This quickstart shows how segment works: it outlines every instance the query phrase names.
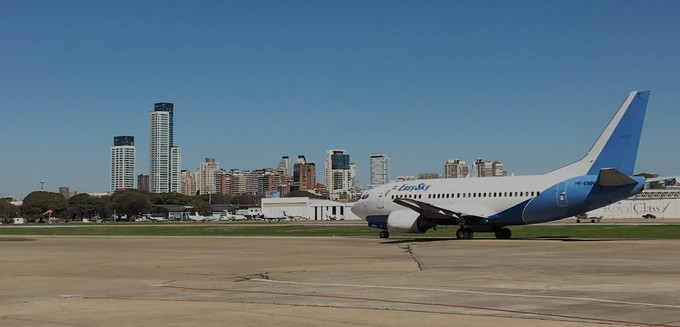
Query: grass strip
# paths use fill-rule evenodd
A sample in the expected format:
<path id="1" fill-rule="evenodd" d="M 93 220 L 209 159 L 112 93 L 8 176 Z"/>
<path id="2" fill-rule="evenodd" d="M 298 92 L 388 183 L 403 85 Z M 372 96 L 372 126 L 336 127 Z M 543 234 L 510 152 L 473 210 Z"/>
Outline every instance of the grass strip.
<path id="1" fill-rule="evenodd" d="M 297 236 L 301 237 L 310 236 L 328 236 L 377 237 L 379 230 L 357 225 L 350 225 L 344 226 L 316 224 L 265 224 L 261 225 L 247 224 L 182 224 L 172 225 L 168 224 L 130 225 L 103 225 L 65 226 L 55 225 L 47 227 L 38 226 L 22 227 L 4 226 L 0 227 L 0 235 L 61 235 L 84 236 Z M 623 239 L 680 239 L 680 225 L 602 225 L 592 224 L 570 225 L 548 225 L 512 226 L 513 238 L 600 238 Z M 440 226 L 436 231 L 431 230 L 424 234 L 414 234 L 390 231 L 391 237 L 432 237 L 455 238 L 456 226 Z M 493 233 L 476 233 L 475 238 L 494 238 Z"/>

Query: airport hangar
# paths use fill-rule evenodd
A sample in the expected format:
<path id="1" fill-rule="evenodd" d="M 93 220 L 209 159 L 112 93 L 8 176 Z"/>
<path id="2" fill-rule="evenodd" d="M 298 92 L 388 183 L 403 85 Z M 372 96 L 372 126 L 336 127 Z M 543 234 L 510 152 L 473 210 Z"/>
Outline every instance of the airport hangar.
<path id="1" fill-rule="evenodd" d="M 288 197 L 286 198 L 263 198 L 261 201 L 261 211 L 264 216 L 269 218 L 284 217 L 299 217 L 310 220 L 362 220 L 352 213 L 351 208 L 354 202 L 340 202 L 324 199 L 317 199 L 306 197 Z"/>

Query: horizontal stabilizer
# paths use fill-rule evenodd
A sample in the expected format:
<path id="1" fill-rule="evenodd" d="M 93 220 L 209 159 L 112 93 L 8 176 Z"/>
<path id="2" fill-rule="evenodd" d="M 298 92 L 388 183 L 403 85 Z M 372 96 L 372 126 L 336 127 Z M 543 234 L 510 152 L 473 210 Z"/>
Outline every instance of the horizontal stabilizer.
<path id="1" fill-rule="evenodd" d="M 600 169 L 596 183 L 598 185 L 605 187 L 614 187 L 634 184 L 638 183 L 635 180 L 614 168 L 604 168 Z"/>

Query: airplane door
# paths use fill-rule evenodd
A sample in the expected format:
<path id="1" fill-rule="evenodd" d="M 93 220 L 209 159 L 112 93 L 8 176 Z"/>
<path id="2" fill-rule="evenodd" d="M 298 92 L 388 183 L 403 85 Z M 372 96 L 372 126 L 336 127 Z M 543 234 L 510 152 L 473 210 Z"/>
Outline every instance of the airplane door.
<path id="1" fill-rule="evenodd" d="M 377 208 L 379 209 L 383 209 L 384 207 L 384 197 L 382 193 L 380 193 L 378 197 L 377 204 Z"/>
<path id="2" fill-rule="evenodd" d="M 567 184 L 566 182 L 562 182 L 558 184 L 557 193 L 557 203 L 559 207 L 564 207 L 568 206 L 567 197 Z"/>

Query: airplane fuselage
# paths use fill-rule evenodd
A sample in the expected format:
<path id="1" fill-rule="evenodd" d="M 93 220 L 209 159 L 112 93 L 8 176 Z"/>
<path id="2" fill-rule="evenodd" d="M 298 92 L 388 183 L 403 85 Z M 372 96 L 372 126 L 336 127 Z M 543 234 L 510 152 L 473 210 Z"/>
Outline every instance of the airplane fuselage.
<path id="1" fill-rule="evenodd" d="M 477 212 L 480 216 L 489 213 L 486 220 L 478 220 L 477 223 L 498 226 L 519 225 L 546 222 L 570 217 L 614 203 L 641 192 L 644 185 L 644 178 L 636 177 L 637 184 L 604 188 L 596 184 L 597 176 L 585 175 L 559 181 L 542 174 L 534 176 L 520 176 L 417 180 L 387 184 L 368 191 L 353 207 L 353 211 L 368 222 L 372 227 L 381 228 L 386 226 L 389 214 L 397 210 L 405 209 L 393 201 L 399 198 L 419 200 L 440 207 L 452 207 L 461 208 L 467 212 Z"/>

